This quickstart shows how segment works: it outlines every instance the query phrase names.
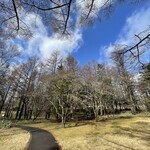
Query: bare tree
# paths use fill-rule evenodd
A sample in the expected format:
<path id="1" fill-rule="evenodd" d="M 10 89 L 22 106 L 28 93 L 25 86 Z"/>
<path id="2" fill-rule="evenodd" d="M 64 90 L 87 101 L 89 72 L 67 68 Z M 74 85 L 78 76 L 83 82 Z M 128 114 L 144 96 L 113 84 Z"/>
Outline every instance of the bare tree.
<path id="1" fill-rule="evenodd" d="M 18 82 L 18 88 L 17 90 L 18 96 L 17 96 L 19 101 L 18 108 L 16 114 L 16 119 L 21 119 L 23 115 L 25 120 L 26 119 L 28 118 L 28 112 L 32 109 L 29 107 L 32 107 L 31 100 L 31 99 L 33 96 L 33 94 L 37 77 L 37 60 L 36 58 L 32 58 L 27 62 L 22 64 L 17 68 L 16 69 L 16 75 L 15 77 Z"/>
<path id="2" fill-rule="evenodd" d="M 18 55 L 19 57 L 19 52 L 17 48 L 18 47 L 16 47 L 12 45 L 8 45 L 4 44 L 4 39 L 1 39 L 1 32 L 0 35 L 0 45 L 1 43 L 0 48 L 0 113 L 3 108 L 4 104 L 6 100 L 10 89 L 11 83 L 9 79 L 10 73 L 10 69 L 13 65 L 14 62 L 15 64 L 15 59 Z"/>
<path id="3" fill-rule="evenodd" d="M 138 82 L 138 87 L 140 95 L 140 97 L 142 100 L 142 101 L 144 104 L 147 111 L 150 111 L 150 99 L 149 101 L 150 97 L 150 63 L 149 63 L 145 65 L 144 69 L 143 69 L 141 74 L 139 84 Z"/>
<path id="4" fill-rule="evenodd" d="M 135 96 L 135 87 L 133 77 L 131 73 L 129 72 L 127 67 L 129 67 L 127 61 L 126 63 L 125 55 L 119 52 L 121 51 L 119 50 L 117 46 L 116 52 L 115 50 L 112 54 L 112 59 L 113 59 L 115 63 L 119 74 L 121 78 L 121 81 L 124 87 L 124 90 L 126 94 L 126 98 L 129 99 L 129 103 L 131 103 L 131 108 L 133 113 L 137 112 L 138 108 L 138 104 Z"/>
<path id="5" fill-rule="evenodd" d="M 1 11 L 0 15 L 1 19 L 1 24 L 4 26 L 8 26 L 8 28 L 17 33 L 22 32 L 22 34 L 27 34 L 24 32 L 29 32 L 29 28 L 27 24 L 26 24 L 23 19 L 25 15 L 26 17 L 26 13 L 32 12 L 38 15 L 42 16 L 43 20 L 46 24 L 51 24 L 51 29 L 56 32 L 56 31 L 61 33 L 64 34 L 70 34 L 70 29 L 76 28 L 79 24 L 86 24 L 92 21 L 99 16 L 105 16 L 110 13 L 112 9 L 111 9 L 117 2 L 121 2 L 121 0 L 115 0 L 115 3 L 110 0 L 105 0 L 101 1 L 95 0 L 88 1 L 88 0 L 83 1 L 81 0 L 77 1 L 69 0 L 54 0 L 56 1 L 50 0 L 41 1 L 39 0 L 12 0 L 8 1 L 2 0 L 0 3 L 0 7 Z"/>
<path id="6" fill-rule="evenodd" d="M 112 104 L 114 91 L 112 86 L 111 79 L 108 73 L 107 72 L 107 68 L 105 68 L 105 65 L 96 63 L 97 62 L 92 62 L 94 63 L 89 63 L 84 67 L 83 68 L 83 79 L 81 80 L 83 87 L 81 91 L 81 97 L 83 101 L 83 103 L 87 105 L 87 109 L 92 108 L 96 122 L 97 121 L 99 120 L 99 115 L 105 115 L 112 111 Z"/>
<path id="7" fill-rule="evenodd" d="M 133 63 L 138 63 L 143 66 L 144 66 L 144 62 L 141 59 L 141 55 L 148 51 L 150 47 L 150 28 L 147 29 L 137 34 L 135 32 L 135 36 L 133 41 L 132 39 L 132 44 L 128 45 L 120 45 L 119 44 L 119 42 L 118 45 L 115 45 L 118 46 L 119 45 L 120 48 L 120 55 L 128 55 L 129 59 L 130 62 Z"/>
<path id="8" fill-rule="evenodd" d="M 47 69 L 47 72 L 50 74 L 55 74 L 57 70 L 57 67 L 62 63 L 62 59 L 59 52 L 58 51 L 54 51 L 49 59 L 46 60 L 46 64 L 45 65 Z"/>
<path id="9" fill-rule="evenodd" d="M 72 108 L 75 103 L 76 99 L 76 89 L 74 85 L 75 79 L 67 73 L 61 73 L 61 77 L 60 75 L 56 75 L 50 80 L 50 84 L 48 88 L 48 90 L 49 98 L 50 102 L 55 109 L 57 114 L 61 117 L 61 121 L 62 127 L 65 127 L 66 120 L 68 116 L 72 114 Z"/>
<path id="10" fill-rule="evenodd" d="M 74 57 L 68 57 L 65 62 L 66 63 L 61 64 L 58 67 L 57 73 L 56 71 L 55 74 L 51 74 L 49 80 L 49 84 L 47 88 L 48 96 L 48 98 L 51 104 L 55 110 L 57 114 L 61 119 L 61 123 L 62 127 L 66 127 L 65 126 L 66 121 L 71 114 L 73 114 L 73 111 L 78 102 L 78 95 L 77 97 L 78 90 L 78 86 L 80 85 L 76 75 L 76 72 L 74 72 L 76 68 L 75 61 L 73 58 Z M 70 59 L 74 61 L 70 62 Z M 72 66 L 71 63 L 71 62 L 72 62 Z"/>

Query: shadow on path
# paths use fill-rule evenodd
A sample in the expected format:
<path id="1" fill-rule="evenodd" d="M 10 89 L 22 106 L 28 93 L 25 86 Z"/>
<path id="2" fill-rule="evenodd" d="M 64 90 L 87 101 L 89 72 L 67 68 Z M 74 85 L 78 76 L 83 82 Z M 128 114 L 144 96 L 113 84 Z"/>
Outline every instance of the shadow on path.
<path id="1" fill-rule="evenodd" d="M 27 131 L 30 132 L 31 135 L 30 140 L 26 149 L 27 150 L 60 150 L 60 148 L 52 134 L 45 130 L 37 128 L 24 126 L 15 126 L 17 127 Z"/>

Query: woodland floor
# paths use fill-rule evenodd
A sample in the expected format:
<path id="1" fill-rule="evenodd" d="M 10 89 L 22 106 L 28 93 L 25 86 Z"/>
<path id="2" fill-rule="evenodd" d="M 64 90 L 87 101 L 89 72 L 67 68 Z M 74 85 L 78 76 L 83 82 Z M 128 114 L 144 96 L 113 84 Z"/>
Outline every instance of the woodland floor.
<path id="1" fill-rule="evenodd" d="M 78 122 L 77 126 L 72 122 L 67 123 L 66 128 L 64 129 L 60 127 L 60 124 L 42 120 L 38 120 L 34 122 L 32 121 L 23 121 L 18 123 L 19 125 L 23 125 L 27 126 L 40 128 L 48 131 L 52 133 L 61 146 L 63 150 L 100 150 L 150 150 L 150 115 L 143 114 L 135 115 L 124 114 L 120 116 L 117 116 L 113 119 L 109 119 L 105 121 L 101 122 L 87 121 Z M 0 129 L 0 150 L 19 150 L 24 149 L 30 137 L 27 131 L 15 128 L 8 129 Z M 15 141 L 19 140 L 19 142 Z"/>

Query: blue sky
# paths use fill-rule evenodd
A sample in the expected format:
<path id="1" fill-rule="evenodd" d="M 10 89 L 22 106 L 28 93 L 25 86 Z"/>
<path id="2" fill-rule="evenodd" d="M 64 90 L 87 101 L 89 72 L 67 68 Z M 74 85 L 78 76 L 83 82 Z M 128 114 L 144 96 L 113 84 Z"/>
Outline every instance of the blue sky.
<path id="1" fill-rule="evenodd" d="M 84 65 L 86 63 L 90 60 L 96 60 L 100 62 L 103 62 L 107 63 L 108 62 L 108 58 L 105 53 L 106 53 L 107 49 L 103 49 L 103 46 L 109 45 L 111 43 L 115 43 L 115 42 L 122 31 L 121 31 L 124 27 L 126 23 L 126 21 L 133 13 L 138 12 L 138 10 L 150 8 L 150 4 L 141 3 L 133 4 L 126 3 L 122 3 L 122 4 L 115 8 L 115 9 L 110 17 L 100 22 L 98 21 L 95 23 L 93 27 L 86 28 L 83 32 L 83 42 L 81 46 L 78 50 L 77 52 L 73 53 L 73 56 L 79 60 L 80 64 L 80 65 Z M 148 27 L 150 24 L 150 18 L 149 19 L 149 24 L 144 25 Z M 138 18 L 141 20 L 142 22 L 142 18 Z M 145 30 L 144 28 L 143 26 L 143 30 Z M 149 55 L 149 59 L 150 61 L 150 57 Z M 148 17 L 150 17 L 150 16 L 149 14 Z"/>
<path id="2" fill-rule="evenodd" d="M 92 26 L 83 28 L 79 27 L 72 31 L 71 30 L 71 35 L 69 38 L 65 37 L 61 38 L 56 34 L 50 34 L 47 26 L 45 26 L 40 16 L 36 14 L 32 13 L 28 13 L 24 18 L 24 20 L 30 28 L 34 36 L 26 40 L 19 37 L 14 41 L 17 43 L 20 49 L 23 53 L 23 59 L 29 56 L 36 55 L 40 56 L 41 60 L 45 60 L 51 56 L 54 51 L 58 51 L 61 53 L 62 57 L 66 57 L 68 54 L 72 54 L 78 61 L 81 66 L 82 66 L 91 60 L 95 60 L 101 62 L 110 63 L 109 57 L 112 50 L 112 44 L 134 44 L 130 41 L 135 41 L 134 35 L 150 27 L 150 0 L 143 0 L 143 2 L 135 4 L 127 3 L 123 3 L 115 7 L 115 8 L 110 17 L 106 19 L 105 17 L 101 22 L 97 20 Z M 150 62 L 150 53 L 144 53 L 143 59 Z M 99 0 L 95 0 L 95 4 L 96 2 L 98 7 L 103 3 Z M 83 10 L 84 4 L 77 3 Z M 36 25 L 33 25 L 35 22 L 36 19 Z M 85 1 L 88 2 L 90 1 Z"/>

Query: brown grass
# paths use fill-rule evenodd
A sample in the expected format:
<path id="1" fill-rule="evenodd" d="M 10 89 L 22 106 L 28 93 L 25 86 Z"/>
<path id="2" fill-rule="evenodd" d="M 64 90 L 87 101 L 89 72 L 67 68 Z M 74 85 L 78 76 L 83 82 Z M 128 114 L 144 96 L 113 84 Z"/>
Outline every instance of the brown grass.
<path id="1" fill-rule="evenodd" d="M 112 120 L 109 120 L 102 122 L 87 121 L 79 122 L 77 127 L 76 125 L 75 127 L 75 123 L 67 123 L 67 127 L 64 129 L 60 127 L 60 124 L 56 123 L 46 122 L 46 121 L 42 123 L 37 123 L 30 122 L 30 124 L 24 124 L 30 126 L 42 128 L 47 130 L 53 134 L 58 141 L 62 147 L 63 150 L 149 150 L 150 144 L 150 117 L 146 116 L 142 115 L 144 116 L 124 116 L 120 118 Z M 12 129 L 11 129 L 0 131 L 0 150 L 9 150 L 7 149 L 16 150 L 23 149 L 29 138 L 29 134 L 19 129 L 14 128 Z"/>
<path id="2" fill-rule="evenodd" d="M 29 139 L 30 135 L 29 133 L 23 130 L 16 128 L 12 128 L 8 129 L 0 129 L 0 150 L 23 150 L 25 147 Z"/>
<path id="3" fill-rule="evenodd" d="M 135 117 L 131 118 L 123 118 L 102 122 L 98 122 L 90 121 L 80 122 L 78 126 L 73 126 L 76 124 L 74 123 L 69 123 L 65 129 L 60 128 L 60 125 L 59 125 L 55 123 L 42 123 L 34 125 L 34 126 L 38 127 L 43 128 L 51 132 L 59 142 L 62 147 L 63 150 L 116 150 L 149 150 L 150 144 L 150 118 L 148 117 Z"/>

